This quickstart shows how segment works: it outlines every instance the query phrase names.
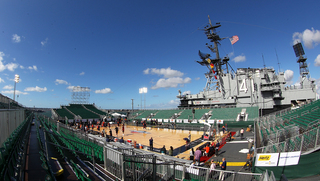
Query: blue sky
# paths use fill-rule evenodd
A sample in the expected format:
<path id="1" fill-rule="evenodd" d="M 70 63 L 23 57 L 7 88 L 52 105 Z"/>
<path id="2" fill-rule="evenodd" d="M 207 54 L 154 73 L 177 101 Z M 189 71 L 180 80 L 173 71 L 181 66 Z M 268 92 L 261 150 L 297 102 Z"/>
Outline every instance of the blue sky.
<path id="1" fill-rule="evenodd" d="M 134 108 L 141 107 L 141 95 L 138 88 L 147 87 L 146 102 L 146 108 L 176 108 L 179 102 L 176 97 L 180 88 L 182 92 L 197 93 L 205 86 L 206 81 L 204 74 L 208 69 L 199 65 L 195 60 L 199 60 L 198 51 L 210 53 L 204 44 L 208 42 L 202 29 L 208 22 L 207 16 L 210 15 L 212 22 L 221 22 L 222 27 L 218 29 L 221 37 L 239 36 L 240 40 L 232 46 L 228 39 L 222 41 L 220 48 L 220 56 L 229 55 L 233 69 L 250 67 L 255 68 L 263 68 L 262 53 L 267 67 L 273 67 L 278 71 L 277 51 L 281 71 L 286 71 L 287 84 L 295 84 L 299 79 L 299 71 L 292 45 L 294 40 L 302 41 L 305 50 L 311 76 L 320 85 L 320 75 L 319 71 L 320 61 L 320 46 L 319 1 L 199 1 L 105 1 L 63 0 L 49 1 L 31 0 L 25 1 L 5 0 L 0 2 L 0 90 L 3 95 L 13 98 L 14 76 L 18 74 L 21 80 L 16 86 L 16 100 L 23 105 L 28 106 L 55 108 L 70 103 L 72 94 L 70 90 L 74 86 L 89 87 L 91 91 L 89 102 L 106 109 L 118 108 L 131 109 L 131 99 L 134 99 Z"/>

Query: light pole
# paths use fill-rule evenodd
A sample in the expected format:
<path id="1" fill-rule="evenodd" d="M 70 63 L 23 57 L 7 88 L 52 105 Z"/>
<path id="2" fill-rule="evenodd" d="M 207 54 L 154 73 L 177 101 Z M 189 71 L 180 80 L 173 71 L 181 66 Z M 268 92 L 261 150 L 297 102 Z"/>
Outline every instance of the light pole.
<path id="1" fill-rule="evenodd" d="M 132 100 L 132 116 L 130 117 L 133 117 L 134 113 L 134 99 L 130 99 Z"/>
<path id="2" fill-rule="evenodd" d="M 20 79 L 19 75 L 17 74 L 15 74 L 15 77 L 14 82 L 15 80 L 14 89 L 14 94 L 13 99 L 15 102 L 15 95 L 16 87 L 16 83 L 19 83 Z"/>

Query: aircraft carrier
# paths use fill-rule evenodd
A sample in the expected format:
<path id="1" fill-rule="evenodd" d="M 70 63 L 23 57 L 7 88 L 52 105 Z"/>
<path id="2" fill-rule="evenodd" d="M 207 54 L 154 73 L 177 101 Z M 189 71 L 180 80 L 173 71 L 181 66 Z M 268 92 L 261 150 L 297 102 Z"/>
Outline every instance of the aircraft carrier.
<path id="1" fill-rule="evenodd" d="M 200 61 L 196 61 L 202 66 L 208 67 L 208 72 L 204 74 L 207 81 L 203 91 L 196 94 L 182 94 L 180 89 L 178 97 L 180 100 L 179 108 L 188 108 L 229 107 L 259 107 L 259 114 L 263 115 L 294 106 L 297 106 L 316 99 L 316 88 L 315 81 L 310 79 L 310 76 L 303 48 L 300 42 L 293 46 L 300 72 L 300 85 L 295 85 L 287 86 L 286 83 L 284 72 L 277 72 L 272 68 L 268 68 L 264 66 L 264 68 L 238 68 L 235 72 L 230 65 L 228 56 L 220 58 L 218 46 L 222 40 L 229 39 L 228 37 L 222 38 L 218 35 L 216 29 L 220 27 L 220 23 L 212 25 L 209 17 L 209 23 L 204 29 L 205 34 L 211 43 L 206 43 L 206 47 L 212 52 L 214 56 L 212 56 L 208 53 L 204 53 L 199 51 Z M 238 36 L 234 36 L 230 40 L 232 44 L 238 40 Z"/>

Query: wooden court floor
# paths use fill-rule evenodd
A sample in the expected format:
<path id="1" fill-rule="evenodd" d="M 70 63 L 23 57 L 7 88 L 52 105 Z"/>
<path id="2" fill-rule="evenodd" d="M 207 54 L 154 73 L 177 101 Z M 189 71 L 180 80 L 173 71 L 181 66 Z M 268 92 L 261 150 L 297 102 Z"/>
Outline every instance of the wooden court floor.
<path id="1" fill-rule="evenodd" d="M 115 129 L 116 125 L 112 125 L 111 127 L 112 133 L 113 136 L 117 137 L 119 140 L 122 136 L 125 141 L 129 139 L 133 141 L 136 141 L 138 145 L 139 144 L 144 145 L 149 147 L 149 140 L 152 136 L 153 140 L 153 147 L 156 148 L 162 148 L 164 144 L 167 150 L 169 150 L 170 146 L 172 146 L 174 150 L 175 149 L 182 146 L 186 144 L 186 142 L 183 138 L 188 138 L 189 132 L 188 130 L 180 130 L 156 128 L 148 127 L 144 129 L 140 126 L 130 126 L 126 125 L 124 130 L 124 134 L 122 131 L 122 127 L 121 125 L 117 128 L 119 128 L 118 137 L 116 133 Z M 203 131 L 190 131 L 191 135 L 191 142 L 195 140 L 200 138 L 203 134 Z M 104 129 L 107 135 L 109 135 L 109 127 L 103 127 L 100 129 L 100 133 Z M 93 129 L 97 131 L 96 127 Z"/>

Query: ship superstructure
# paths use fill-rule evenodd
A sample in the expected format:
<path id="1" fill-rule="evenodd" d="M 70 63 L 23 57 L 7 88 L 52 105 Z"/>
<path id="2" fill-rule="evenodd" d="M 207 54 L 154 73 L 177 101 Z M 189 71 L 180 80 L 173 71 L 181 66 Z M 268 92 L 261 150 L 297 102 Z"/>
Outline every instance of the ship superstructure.
<path id="1" fill-rule="evenodd" d="M 249 107 L 258 106 L 260 110 L 260 114 L 265 114 L 286 108 L 301 102 L 316 100 L 316 86 L 314 81 L 310 80 L 308 68 L 301 43 L 294 44 L 294 50 L 298 59 L 300 71 L 300 85 L 286 86 L 286 82 L 283 71 L 278 73 L 272 68 L 238 68 L 235 72 L 229 64 L 229 58 L 228 56 L 221 58 L 219 54 L 218 46 L 222 40 L 227 38 L 222 38 L 217 34 L 216 29 L 220 27 L 220 23 L 212 25 L 209 17 L 209 24 L 204 30 L 207 37 L 213 44 L 205 44 L 215 56 L 198 51 L 201 61 L 197 61 L 200 65 L 208 67 L 208 71 L 205 75 L 207 81 L 203 90 L 197 94 L 190 94 L 182 95 L 180 89 L 178 97 L 180 100 L 180 107 Z"/>

